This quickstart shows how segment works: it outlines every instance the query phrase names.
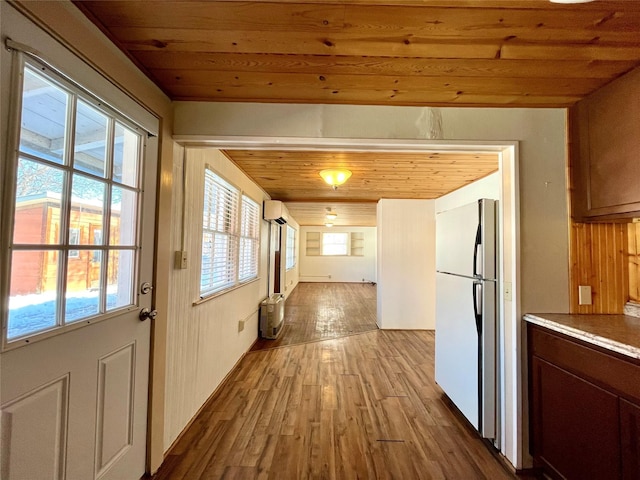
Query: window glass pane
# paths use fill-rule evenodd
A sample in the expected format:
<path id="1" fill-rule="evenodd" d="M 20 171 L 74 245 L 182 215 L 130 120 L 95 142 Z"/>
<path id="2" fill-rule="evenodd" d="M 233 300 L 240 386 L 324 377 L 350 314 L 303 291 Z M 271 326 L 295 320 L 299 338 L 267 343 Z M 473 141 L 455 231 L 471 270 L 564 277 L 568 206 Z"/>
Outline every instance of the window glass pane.
<path id="1" fill-rule="evenodd" d="M 116 122 L 115 133 L 113 180 L 133 187 L 137 186 L 139 160 L 140 136 L 135 132 Z"/>
<path id="2" fill-rule="evenodd" d="M 98 314 L 100 311 L 100 287 L 101 251 L 97 250 L 79 250 L 77 257 L 73 257 L 70 250 L 68 258 L 66 291 L 65 308 L 65 322 L 69 323 Z"/>
<path id="3" fill-rule="evenodd" d="M 110 245 L 136 246 L 136 226 L 137 202 L 138 196 L 136 192 L 128 189 L 114 186 L 112 189 L 111 208 L 110 223 Z"/>
<path id="4" fill-rule="evenodd" d="M 12 339 L 45 330 L 56 326 L 57 296 L 58 250 L 41 250 L 39 251 L 13 251 L 12 260 L 7 339 Z"/>
<path id="5" fill-rule="evenodd" d="M 58 244 L 60 240 L 60 202 L 65 175 L 63 171 L 40 163 L 20 158 L 18 165 L 13 241 L 16 244 Z"/>
<path id="6" fill-rule="evenodd" d="M 238 222 L 240 191 L 211 171 L 206 168 L 204 182 L 203 235 L 201 266 L 200 296 L 228 288 L 236 284 L 239 278 L 244 279 L 251 266 L 243 263 L 238 257 L 241 248 L 239 235 L 243 221 Z M 240 256 L 244 258 L 246 253 L 241 252 Z M 246 209 L 247 216 L 251 209 Z"/>
<path id="7" fill-rule="evenodd" d="M 67 117 L 67 107 L 69 100 L 69 95 L 61 89 L 28 67 L 24 71 L 21 119 L 20 148 L 22 152 L 31 154 L 58 163 L 63 163 L 65 142 L 65 133 Z"/>
<path id="8" fill-rule="evenodd" d="M 135 254 L 133 250 L 113 250 L 108 253 L 107 288 L 107 310 L 112 310 L 133 304 L 133 288 L 135 261 Z"/>
<path id="9" fill-rule="evenodd" d="M 241 233 L 239 249 L 238 274 L 239 281 L 245 281 L 257 277 L 258 271 L 258 255 L 259 233 L 259 208 L 258 204 L 243 194 L 242 198 L 241 221 Z"/>
<path id="10" fill-rule="evenodd" d="M 102 225 L 104 212 L 104 197 L 105 183 L 100 181 L 90 179 L 81 175 L 73 174 L 73 180 L 70 219 L 70 236 L 74 228 L 79 231 L 77 245 L 91 245 L 92 242 L 89 236 L 90 227 L 98 225 Z"/>
<path id="11" fill-rule="evenodd" d="M 324 233 L 323 236 L 322 255 L 346 255 L 347 251 L 348 233 Z"/>
<path id="12" fill-rule="evenodd" d="M 101 176 L 105 176 L 106 164 L 106 147 L 108 120 L 106 116 L 82 100 L 78 100 L 77 104 L 76 119 L 75 145 L 74 152 L 74 168 L 86 172 Z"/>

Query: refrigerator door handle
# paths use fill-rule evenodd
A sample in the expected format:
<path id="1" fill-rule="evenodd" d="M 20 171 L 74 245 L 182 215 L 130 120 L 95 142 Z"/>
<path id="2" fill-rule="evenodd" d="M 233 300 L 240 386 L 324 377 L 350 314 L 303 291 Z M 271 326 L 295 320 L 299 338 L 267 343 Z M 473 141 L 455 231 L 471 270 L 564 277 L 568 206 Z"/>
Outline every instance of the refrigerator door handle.
<path id="1" fill-rule="evenodd" d="M 481 244 L 482 233 L 481 228 L 481 224 L 479 223 L 477 228 L 475 240 L 474 244 L 473 259 L 473 276 L 476 277 L 480 276 L 478 269 L 478 256 L 479 248 Z"/>
<path id="2" fill-rule="evenodd" d="M 473 300 L 474 316 L 476 325 L 476 329 L 479 336 L 482 334 L 482 281 L 474 281 L 472 286 L 473 288 Z M 480 290 L 480 295 L 478 295 L 478 290 Z"/>

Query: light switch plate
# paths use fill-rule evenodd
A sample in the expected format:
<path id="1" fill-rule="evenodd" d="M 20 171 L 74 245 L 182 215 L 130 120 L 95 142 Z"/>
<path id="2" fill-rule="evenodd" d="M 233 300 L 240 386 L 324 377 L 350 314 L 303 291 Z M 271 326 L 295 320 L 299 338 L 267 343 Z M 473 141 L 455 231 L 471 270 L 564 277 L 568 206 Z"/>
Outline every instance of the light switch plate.
<path id="1" fill-rule="evenodd" d="M 591 305 L 592 303 L 592 295 L 591 286 L 579 286 L 579 293 L 578 291 L 579 296 L 578 301 L 579 299 L 579 305 Z"/>
<path id="2" fill-rule="evenodd" d="M 176 251 L 175 254 L 175 258 L 174 260 L 176 269 L 187 269 L 188 267 L 188 259 L 187 252 L 185 251 Z"/>
<path id="3" fill-rule="evenodd" d="M 504 300 L 507 301 L 512 301 L 512 283 L 510 282 L 504 282 L 503 286 L 504 290 L 503 289 L 504 296 Z"/>

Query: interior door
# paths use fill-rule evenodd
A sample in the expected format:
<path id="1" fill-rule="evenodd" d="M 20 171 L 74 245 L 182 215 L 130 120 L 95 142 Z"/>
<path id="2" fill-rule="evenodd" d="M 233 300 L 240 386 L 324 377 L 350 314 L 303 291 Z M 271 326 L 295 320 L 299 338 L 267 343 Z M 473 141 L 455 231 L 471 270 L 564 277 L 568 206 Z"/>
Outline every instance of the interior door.
<path id="1" fill-rule="evenodd" d="M 5 480 L 62 479 L 139 479 L 145 472 L 150 333 L 151 321 L 140 320 L 140 310 L 153 307 L 150 283 L 152 278 L 157 139 L 148 137 L 146 131 L 37 60 L 19 56 L 14 97 L 21 99 L 10 121 L 16 125 L 14 156 L 7 159 L 4 226 L 11 225 L 3 236 L 2 263 L 3 342 L 0 356 L 1 384 L 0 402 L 2 415 L 1 478 Z"/>

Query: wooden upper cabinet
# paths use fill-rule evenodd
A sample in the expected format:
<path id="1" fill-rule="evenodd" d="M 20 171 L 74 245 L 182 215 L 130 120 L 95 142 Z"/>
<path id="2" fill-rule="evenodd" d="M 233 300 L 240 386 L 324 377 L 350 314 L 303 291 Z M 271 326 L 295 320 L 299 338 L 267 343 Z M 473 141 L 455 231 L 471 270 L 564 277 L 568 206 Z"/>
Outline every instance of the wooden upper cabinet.
<path id="1" fill-rule="evenodd" d="M 636 69 L 596 92 L 572 107 L 569 112 L 570 151 L 572 202 L 572 215 L 575 221 L 589 221 L 622 219 L 640 216 L 640 69 Z"/>

